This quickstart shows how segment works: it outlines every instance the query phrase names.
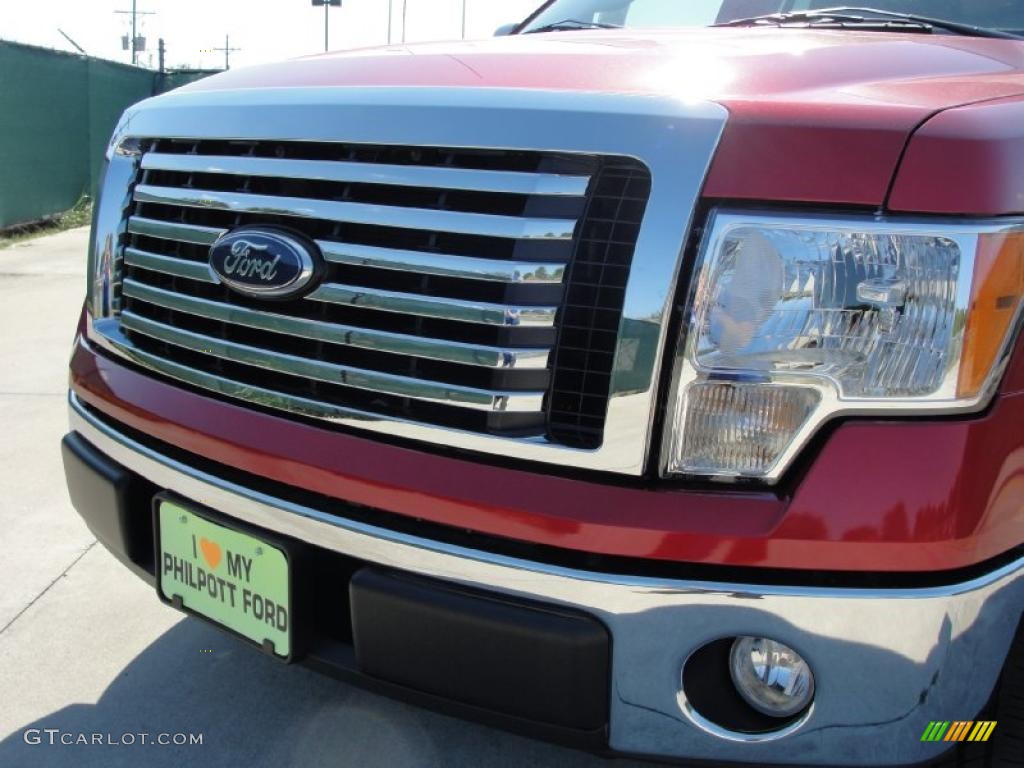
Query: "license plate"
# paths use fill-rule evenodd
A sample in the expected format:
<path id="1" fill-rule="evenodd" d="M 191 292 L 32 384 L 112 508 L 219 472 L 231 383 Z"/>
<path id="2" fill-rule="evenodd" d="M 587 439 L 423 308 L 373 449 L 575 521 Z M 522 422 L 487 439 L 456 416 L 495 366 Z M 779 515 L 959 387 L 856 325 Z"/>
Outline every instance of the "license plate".
<path id="1" fill-rule="evenodd" d="M 229 629 L 281 657 L 289 657 L 291 653 L 290 577 L 288 559 L 282 550 L 258 538 L 212 522 L 178 503 L 160 499 L 158 508 L 159 544 L 159 591 L 167 601 Z"/>

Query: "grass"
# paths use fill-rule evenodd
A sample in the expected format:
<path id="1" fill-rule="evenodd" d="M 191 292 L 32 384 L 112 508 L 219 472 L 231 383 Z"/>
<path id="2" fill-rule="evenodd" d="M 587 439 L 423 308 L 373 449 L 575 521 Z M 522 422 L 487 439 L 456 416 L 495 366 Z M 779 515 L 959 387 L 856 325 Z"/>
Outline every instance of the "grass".
<path id="1" fill-rule="evenodd" d="M 92 200 L 87 196 L 83 195 L 72 209 L 41 221 L 12 227 L 5 230 L 0 230 L 0 248 L 19 242 L 54 233 L 90 224 L 92 215 Z"/>

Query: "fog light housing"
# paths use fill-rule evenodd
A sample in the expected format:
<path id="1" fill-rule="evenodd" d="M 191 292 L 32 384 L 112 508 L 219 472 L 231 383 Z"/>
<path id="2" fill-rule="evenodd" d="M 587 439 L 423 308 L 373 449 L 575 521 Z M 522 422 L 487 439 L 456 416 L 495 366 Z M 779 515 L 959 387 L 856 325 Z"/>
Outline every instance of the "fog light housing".
<path id="1" fill-rule="evenodd" d="M 753 637 L 739 637 L 734 641 L 730 654 L 730 674 L 734 685 L 744 700 L 759 713 L 776 718 L 790 718 L 800 713 L 810 705 L 814 695 L 814 677 L 807 662 L 795 651 L 782 643 L 767 638 Z"/>

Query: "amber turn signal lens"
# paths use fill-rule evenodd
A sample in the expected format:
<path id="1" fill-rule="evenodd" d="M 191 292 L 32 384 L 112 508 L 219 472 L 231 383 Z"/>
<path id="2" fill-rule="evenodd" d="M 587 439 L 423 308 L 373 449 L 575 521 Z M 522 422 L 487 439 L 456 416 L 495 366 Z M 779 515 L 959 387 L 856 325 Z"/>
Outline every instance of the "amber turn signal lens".
<path id="1" fill-rule="evenodd" d="M 1024 232 L 980 236 L 975 263 L 970 306 L 967 318 L 957 390 L 958 397 L 968 398 L 977 396 L 988 379 L 1012 327 L 1024 295 Z"/>

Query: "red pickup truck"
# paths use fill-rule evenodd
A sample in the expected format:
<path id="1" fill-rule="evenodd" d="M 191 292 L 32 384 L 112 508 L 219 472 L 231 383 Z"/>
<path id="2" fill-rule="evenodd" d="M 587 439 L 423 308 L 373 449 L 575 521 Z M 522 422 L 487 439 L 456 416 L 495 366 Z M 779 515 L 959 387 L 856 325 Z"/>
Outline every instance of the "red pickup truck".
<path id="1" fill-rule="evenodd" d="M 168 604 L 210 621 L 284 662 L 302 663 L 429 706 L 599 752 L 768 765 L 1024 765 L 1024 344 L 1019 340 L 1024 292 L 1024 3 L 995 0 L 875 0 L 873 9 L 777 0 L 553 0 L 502 38 L 330 54 L 225 73 L 129 108 L 111 140 L 89 255 L 87 300 L 70 360 L 70 432 L 62 445 L 71 500 L 100 540 Z"/>

